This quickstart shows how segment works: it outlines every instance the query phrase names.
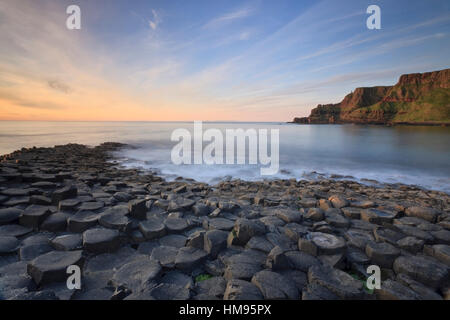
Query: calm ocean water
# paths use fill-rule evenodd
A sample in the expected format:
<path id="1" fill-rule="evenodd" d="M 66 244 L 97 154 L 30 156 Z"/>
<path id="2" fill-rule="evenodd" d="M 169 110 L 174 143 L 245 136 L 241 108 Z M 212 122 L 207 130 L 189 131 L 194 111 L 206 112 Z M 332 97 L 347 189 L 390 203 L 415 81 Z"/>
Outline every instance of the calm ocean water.
<path id="1" fill-rule="evenodd" d="M 276 178 L 314 178 L 316 172 L 329 176 L 335 174 L 354 177 L 355 180 L 372 179 L 382 182 L 393 183 L 415 184 L 425 188 L 440 190 L 450 193 L 450 128 L 438 127 L 398 127 L 339 125 L 301 125 L 278 123 L 203 123 L 204 130 L 214 127 L 221 130 L 242 128 L 267 129 L 280 129 L 280 170 Z M 170 140 L 171 132 L 177 128 L 185 128 L 193 132 L 193 122 L 44 122 L 0 121 L 0 154 L 5 154 L 24 147 L 39 146 L 53 146 L 58 144 L 73 143 L 96 145 L 106 141 L 129 143 L 139 148 L 121 152 L 118 156 L 123 164 L 130 167 L 139 167 L 154 170 L 170 179 L 180 176 L 210 183 L 228 177 L 249 180 L 263 180 L 258 165 L 187 165 L 175 166 L 170 159 L 171 148 L 177 143 Z"/>

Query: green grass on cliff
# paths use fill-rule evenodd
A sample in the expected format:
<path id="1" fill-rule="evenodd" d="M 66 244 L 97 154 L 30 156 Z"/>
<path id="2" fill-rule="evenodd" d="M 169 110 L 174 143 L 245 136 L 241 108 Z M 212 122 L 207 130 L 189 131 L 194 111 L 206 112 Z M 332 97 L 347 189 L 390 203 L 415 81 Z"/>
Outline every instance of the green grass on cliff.
<path id="1" fill-rule="evenodd" d="M 443 123 L 450 123 L 450 89 L 440 88 L 432 90 L 414 102 L 380 102 L 368 107 L 358 109 L 359 116 L 362 116 L 366 119 L 378 119 L 380 112 L 386 120 L 394 123 L 401 122 L 408 122 L 412 123 L 416 122 Z M 395 99 L 395 93 L 391 96 Z"/>

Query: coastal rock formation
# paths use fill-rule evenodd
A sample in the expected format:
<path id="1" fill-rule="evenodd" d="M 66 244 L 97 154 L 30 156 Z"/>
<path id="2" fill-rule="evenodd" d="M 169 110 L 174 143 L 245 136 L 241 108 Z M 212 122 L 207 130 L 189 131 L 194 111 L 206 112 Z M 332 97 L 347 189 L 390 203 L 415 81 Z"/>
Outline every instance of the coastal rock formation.
<path id="1" fill-rule="evenodd" d="M 448 299 L 450 290 L 450 198 L 448 194 L 399 184 L 370 186 L 347 180 L 273 180 L 249 182 L 239 180 L 223 181 L 213 186 L 181 178 L 168 182 L 150 172 L 121 168 L 110 153 L 126 145 L 106 143 L 94 148 L 73 144 L 51 148 L 25 148 L 0 158 L 0 299 L 254 299 Z M 368 266 L 376 264 L 382 269 L 381 289 L 372 291 L 364 287 Z M 81 268 L 81 289 L 70 290 L 66 287 L 67 267 L 75 264 Z"/>
<path id="2" fill-rule="evenodd" d="M 334 104 L 319 105 L 311 110 L 310 117 L 296 118 L 292 122 L 300 124 L 341 124 L 345 123 L 368 124 L 410 124 L 445 125 L 450 124 L 450 68 L 439 71 L 402 75 L 396 85 L 390 86 L 367 87 L 357 88 L 343 99 L 340 103 Z"/>

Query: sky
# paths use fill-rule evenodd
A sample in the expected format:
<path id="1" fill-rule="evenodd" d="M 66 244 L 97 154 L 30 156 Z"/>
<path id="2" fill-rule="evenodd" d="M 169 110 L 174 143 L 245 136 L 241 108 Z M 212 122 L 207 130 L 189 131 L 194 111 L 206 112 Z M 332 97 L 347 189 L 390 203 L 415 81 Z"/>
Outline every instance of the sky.
<path id="1" fill-rule="evenodd" d="M 401 74 L 431 71 L 450 68 L 450 0 L 347 1 L 291 0 L 160 0 L 0 0 L 0 120 L 105 121 L 289 121 L 298 116 L 306 116 L 317 104 L 336 103 L 357 87 L 395 84 Z M 377 4 L 381 10 L 381 30 L 369 30 L 366 25 L 368 5 Z M 66 7 L 77 4 L 81 11 L 81 30 L 68 30 Z"/>

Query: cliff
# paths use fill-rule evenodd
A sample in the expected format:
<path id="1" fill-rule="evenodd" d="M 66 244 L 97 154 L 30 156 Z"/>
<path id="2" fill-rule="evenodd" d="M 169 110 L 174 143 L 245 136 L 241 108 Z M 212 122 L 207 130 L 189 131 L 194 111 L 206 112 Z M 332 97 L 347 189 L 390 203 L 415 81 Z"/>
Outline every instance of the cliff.
<path id="1" fill-rule="evenodd" d="M 329 124 L 350 123 L 373 124 L 431 124 L 450 124 L 450 68 L 439 71 L 402 75 L 395 86 L 385 86 L 358 88 L 353 92 L 347 95 L 340 103 L 334 104 L 319 105 L 311 111 L 310 117 L 294 118 L 294 123 L 305 124 Z"/>

